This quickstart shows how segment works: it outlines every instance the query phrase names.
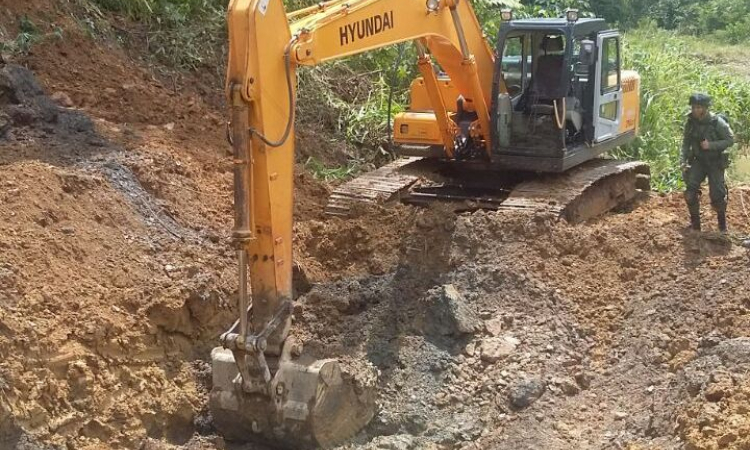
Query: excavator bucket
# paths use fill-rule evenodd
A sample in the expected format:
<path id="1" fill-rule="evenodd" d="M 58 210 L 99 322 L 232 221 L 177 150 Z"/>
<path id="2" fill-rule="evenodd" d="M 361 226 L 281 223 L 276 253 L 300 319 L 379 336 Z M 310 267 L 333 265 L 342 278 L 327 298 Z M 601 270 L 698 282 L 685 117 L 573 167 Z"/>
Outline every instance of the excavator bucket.
<path id="1" fill-rule="evenodd" d="M 370 421 L 375 413 L 374 377 L 357 377 L 343 371 L 339 363 L 333 359 L 313 359 L 303 355 L 295 359 L 282 357 L 270 386 L 270 396 L 256 393 L 250 394 L 244 392 L 233 352 L 217 346 L 212 352 L 213 386 L 210 396 L 209 405 L 216 428 L 226 439 L 240 441 L 259 441 L 289 449 L 328 448 L 337 445 L 352 437 Z"/>

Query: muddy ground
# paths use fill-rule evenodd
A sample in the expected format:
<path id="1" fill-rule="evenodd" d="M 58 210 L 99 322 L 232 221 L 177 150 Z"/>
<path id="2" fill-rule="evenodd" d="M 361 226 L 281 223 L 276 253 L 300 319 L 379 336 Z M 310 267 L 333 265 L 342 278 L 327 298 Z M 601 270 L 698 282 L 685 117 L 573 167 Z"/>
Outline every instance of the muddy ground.
<path id="1" fill-rule="evenodd" d="M 684 207 L 680 195 L 651 195 L 622 210 L 574 227 L 543 213 L 474 212 L 456 215 L 448 207 L 374 207 L 349 220 L 325 217 L 322 212 L 330 187 L 297 167 L 295 257 L 313 286 L 296 300 L 294 334 L 303 338 L 310 353 L 371 362 L 379 370 L 379 412 L 373 421 L 346 449 L 750 449 L 750 255 L 738 238 L 750 233 L 750 189 L 732 189 L 729 237 L 718 235 L 705 205 L 706 233 L 686 232 Z M 215 434 L 205 405 L 210 383 L 209 351 L 235 316 L 236 274 L 228 236 L 231 223 L 231 179 L 219 89 L 195 79 L 176 88 L 119 48 L 71 31 L 65 40 L 41 42 L 31 54 L 0 68 L 0 449 L 261 449 L 256 445 L 227 442 Z M 301 145 L 307 157 L 328 141 L 303 127 Z M 3 12 L 8 18 L 19 12 L 11 3 Z M 48 15 L 68 11 L 41 7 Z M 337 150 L 319 149 L 327 157 Z"/>

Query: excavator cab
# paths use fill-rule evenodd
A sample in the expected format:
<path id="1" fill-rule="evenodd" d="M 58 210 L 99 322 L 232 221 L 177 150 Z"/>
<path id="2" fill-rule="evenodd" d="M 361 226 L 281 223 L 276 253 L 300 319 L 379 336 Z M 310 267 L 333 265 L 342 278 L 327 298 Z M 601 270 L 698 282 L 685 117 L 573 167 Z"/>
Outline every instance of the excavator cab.
<path id="1" fill-rule="evenodd" d="M 618 32 L 608 30 L 603 19 L 529 19 L 503 22 L 499 30 L 496 51 L 498 55 L 493 83 L 492 125 L 493 161 L 506 168 L 539 172 L 563 172 L 631 140 L 635 135 L 638 110 L 637 73 L 621 71 L 620 38 Z M 630 90 L 624 93 L 624 81 L 628 82 Z M 506 86 L 506 92 L 500 92 L 501 83 Z"/>
<path id="2" fill-rule="evenodd" d="M 486 156 L 480 151 L 456 152 L 455 160 L 466 155 L 489 162 L 492 167 L 510 171 L 562 173 L 632 140 L 636 136 L 639 111 L 639 76 L 635 72 L 621 70 L 620 33 L 608 29 L 604 19 L 576 18 L 508 20 L 502 23 L 497 35 L 491 97 L 489 138 L 492 151 Z M 420 77 L 412 84 L 410 110 L 397 115 L 394 138 L 401 155 L 451 159 L 442 144 L 424 79 Z M 457 128 L 470 135 L 477 116 L 465 107 L 465 101 L 447 75 L 442 73 L 438 76 L 440 90 L 451 118 Z"/>

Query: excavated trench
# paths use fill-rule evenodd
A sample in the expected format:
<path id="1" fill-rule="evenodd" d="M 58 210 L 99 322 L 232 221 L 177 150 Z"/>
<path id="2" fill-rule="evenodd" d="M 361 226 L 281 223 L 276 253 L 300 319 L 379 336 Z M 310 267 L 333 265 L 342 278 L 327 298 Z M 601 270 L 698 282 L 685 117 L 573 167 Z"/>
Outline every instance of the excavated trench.
<path id="1" fill-rule="evenodd" d="M 364 208 L 348 220 L 323 217 L 326 189 L 300 176 L 296 209 L 295 258 L 311 284 L 298 283 L 293 332 L 316 357 L 337 357 L 344 365 L 369 364 L 378 369 L 378 415 L 345 449 L 543 448 L 547 449 L 662 448 L 748 448 L 750 396 L 750 293 L 745 286 L 750 267 L 748 252 L 731 236 L 685 233 L 680 196 L 651 197 L 626 211 L 574 226 L 540 213 L 477 211 L 458 215 L 439 205 Z M 226 442 L 214 432 L 205 403 L 210 384 L 209 351 L 235 315 L 235 273 L 231 249 L 224 237 L 231 218 L 228 167 L 194 158 L 161 129 L 128 130 L 116 123 L 90 119 L 82 112 L 53 103 L 25 69 L 7 65 L 0 72 L 0 345 L 0 448 L 135 449 L 260 449 L 257 445 Z M 730 226 L 739 233 L 750 233 L 748 219 L 739 207 L 729 209 Z M 731 205 L 750 204 L 750 192 L 740 187 L 732 191 Z"/>

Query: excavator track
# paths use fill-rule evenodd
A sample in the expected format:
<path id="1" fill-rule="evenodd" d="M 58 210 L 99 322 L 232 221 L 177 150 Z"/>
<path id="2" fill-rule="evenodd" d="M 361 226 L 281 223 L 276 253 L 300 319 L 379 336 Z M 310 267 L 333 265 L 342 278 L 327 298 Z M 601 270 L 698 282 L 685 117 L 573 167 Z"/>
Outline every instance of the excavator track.
<path id="1" fill-rule="evenodd" d="M 418 162 L 424 158 L 414 157 L 407 157 L 398 159 L 386 165 L 343 184 L 335 189 L 329 198 L 325 211 L 327 215 L 338 216 L 348 216 L 355 204 L 382 203 L 396 200 L 410 188 L 413 184 L 419 180 L 419 176 L 403 172 L 401 169 L 408 165 Z"/>
<path id="2" fill-rule="evenodd" d="M 438 201 L 459 203 L 458 209 L 522 210 L 553 213 L 572 223 L 578 223 L 600 215 L 630 202 L 641 192 L 650 190 L 650 171 L 647 163 L 604 159 L 591 160 L 563 174 L 539 174 L 510 172 L 488 169 L 471 169 L 451 170 L 451 164 L 422 158 L 404 158 L 342 185 L 335 190 L 329 201 L 326 211 L 329 215 L 346 216 L 356 205 L 377 202 L 386 203 L 400 200 L 407 203 L 422 204 Z"/>
<path id="3" fill-rule="evenodd" d="M 596 159 L 579 166 L 563 174 L 545 176 L 520 183 L 512 191 L 510 195 L 501 205 L 500 209 L 528 209 L 554 212 L 571 223 L 578 223 L 600 215 L 632 200 L 638 193 L 649 189 L 650 172 L 648 164 L 641 162 L 628 162 L 616 160 Z"/>

